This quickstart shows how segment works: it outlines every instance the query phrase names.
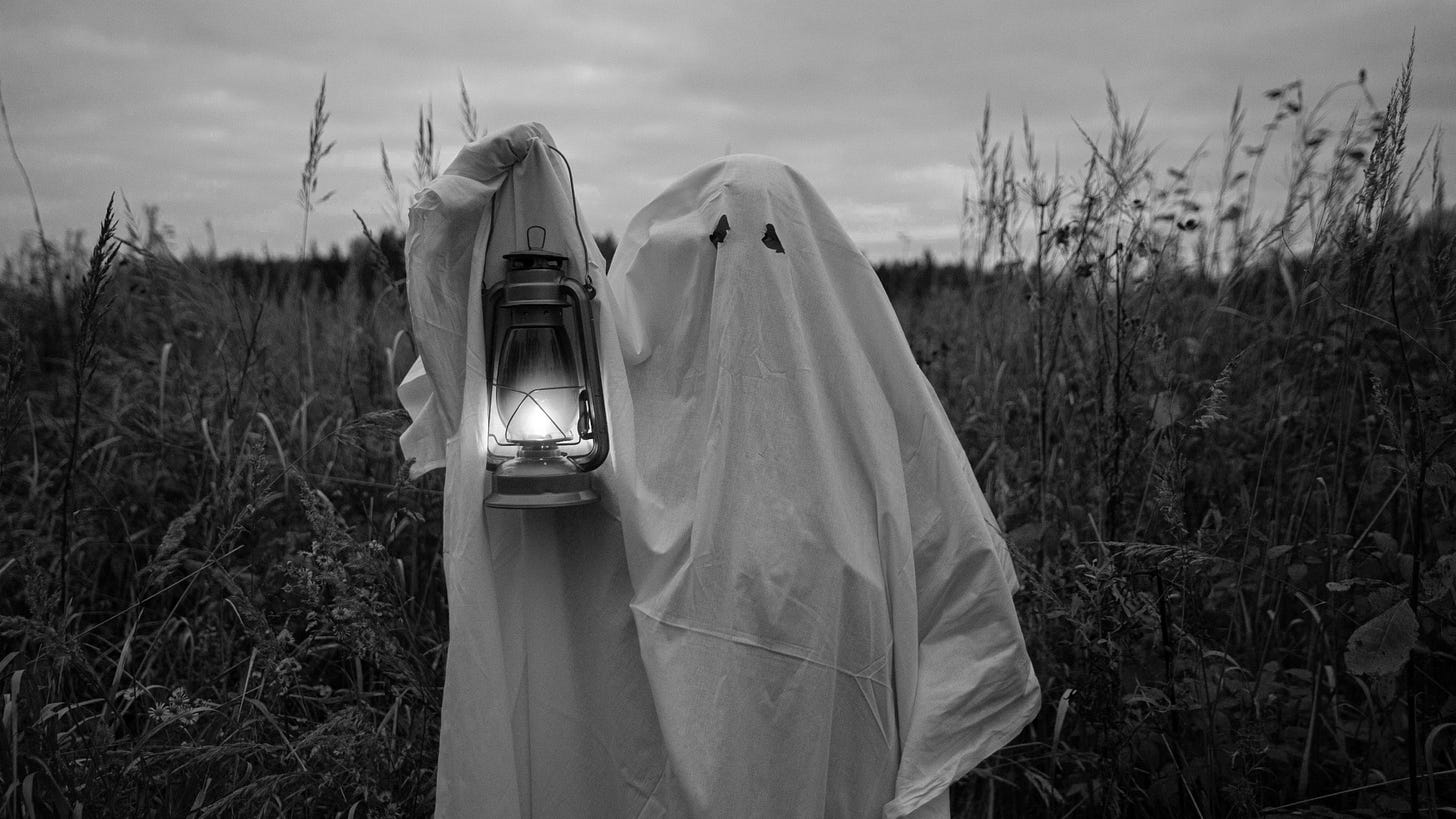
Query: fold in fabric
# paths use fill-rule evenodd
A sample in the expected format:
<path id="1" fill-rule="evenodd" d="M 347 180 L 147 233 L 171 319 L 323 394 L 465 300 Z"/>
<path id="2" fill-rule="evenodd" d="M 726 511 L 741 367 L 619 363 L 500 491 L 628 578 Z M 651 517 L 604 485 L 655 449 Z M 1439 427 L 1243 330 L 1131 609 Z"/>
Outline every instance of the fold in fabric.
<path id="1" fill-rule="evenodd" d="M 948 815 L 948 785 L 1011 739 L 1035 714 L 1041 698 L 1012 605 L 1015 571 L 975 477 L 934 393 L 919 371 L 874 272 L 808 182 L 783 164 L 763 157 L 731 155 L 706 164 L 675 183 L 631 220 L 609 277 L 599 275 L 594 248 L 561 248 L 595 278 L 611 443 L 609 459 L 594 475 L 601 504 L 527 513 L 481 508 L 486 482 L 479 418 L 484 418 L 479 286 L 498 275 L 509 231 L 549 221 L 548 236 L 582 230 L 563 168 L 539 125 L 474 144 L 416 202 L 409 235 L 410 293 L 420 360 L 399 391 L 416 422 L 401 440 L 421 470 L 443 459 L 447 466 L 444 534 L 451 631 L 438 777 L 437 816 L 894 817 Z"/>

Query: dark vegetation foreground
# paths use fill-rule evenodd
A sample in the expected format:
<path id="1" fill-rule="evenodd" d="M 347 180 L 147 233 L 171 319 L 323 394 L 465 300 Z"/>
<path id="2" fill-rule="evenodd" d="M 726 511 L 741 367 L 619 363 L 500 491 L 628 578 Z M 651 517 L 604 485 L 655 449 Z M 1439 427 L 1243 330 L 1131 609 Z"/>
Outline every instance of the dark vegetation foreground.
<path id="1" fill-rule="evenodd" d="M 1026 160 L 980 134 L 979 199 L 967 202 L 969 265 L 883 264 L 881 275 L 924 371 L 938 391 L 1009 537 L 1024 585 L 1018 604 L 1046 699 L 1038 721 L 952 791 L 956 816 L 1382 816 L 1456 806 L 1456 212 L 1445 210 L 1439 166 L 1415 177 L 1404 153 L 1408 71 L 1389 102 L 1331 131 L 1295 85 L 1268 92 L 1275 123 L 1296 145 L 1288 200 L 1263 222 L 1251 197 L 1267 142 L 1246 144 L 1237 102 L 1215 195 L 1196 201 L 1185 167 L 1156 173 L 1112 99 L 1113 134 L 1076 178 L 1046 177 L 1025 134 Z M 22 252 L 0 287 L 0 816 L 418 816 L 430 813 L 446 639 L 440 548 L 440 473 L 409 482 L 394 439 L 405 423 L 392 389 L 412 360 L 396 233 L 356 243 L 347 256 L 278 260 L 174 256 L 157 229 L 115 232 L 108 222 L 97 242 Z"/>

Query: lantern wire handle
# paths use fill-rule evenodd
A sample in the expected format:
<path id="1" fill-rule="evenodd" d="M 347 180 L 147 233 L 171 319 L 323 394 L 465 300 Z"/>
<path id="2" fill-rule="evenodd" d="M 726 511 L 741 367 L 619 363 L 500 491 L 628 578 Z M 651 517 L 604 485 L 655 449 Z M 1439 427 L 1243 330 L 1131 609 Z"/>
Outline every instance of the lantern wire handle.
<path id="1" fill-rule="evenodd" d="M 579 212 L 579 206 L 574 186 L 574 175 L 569 161 L 561 151 L 553 145 L 543 142 L 546 147 L 560 158 L 566 167 L 573 210 L 573 220 L 583 251 L 583 257 L 587 269 L 583 271 L 584 281 L 583 283 L 589 294 L 594 295 L 595 291 L 589 271 L 590 254 L 586 240 L 581 228 L 581 222 Z M 487 237 L 487 246 L 497 223 L 497 207 L 500 201 L 499 190 L 496 195 L 492 196 L 491 207 L 491 228 L 490 233 Z M 510 168 L 509 173 L 513 175 L 519 163 L 513 163 Z"/>
<path id="2" fill-rule="evenodd" d="M 569 161 L 561 151 L 549 143 L 545 145 L 559 157 L 565 165 L 568 173 L 568 181 L 571 194 L 573 210 L 573 221 L 582 245 L 584 261 L 589 262 L 590 256 L 587 244 L 581 228 L 581 222 L 579 214 L 579 207 L 574 187 L 574 177 Z M 588 270 L 584 271 L 586 288 L 591 288 L 591 281 L 588 263 Z"/>

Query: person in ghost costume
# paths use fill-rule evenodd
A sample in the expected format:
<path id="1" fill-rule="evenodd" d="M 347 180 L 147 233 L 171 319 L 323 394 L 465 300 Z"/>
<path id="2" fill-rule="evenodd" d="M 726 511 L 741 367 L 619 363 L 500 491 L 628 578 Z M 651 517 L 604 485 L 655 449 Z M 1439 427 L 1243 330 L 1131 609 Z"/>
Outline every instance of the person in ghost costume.
<path id="1" fill-rule="evenodd" d="M 670 186 L 631 221 L 607 277 L 574 202 L 568 170 L 543 127 L 530 124 L 474 143 L 415 200 L 408 239 L 409 289 L 419 360 L 399 390 L 415 421 L 401 442 L 417 473 L 445 465 L 445 559 L 450 629 L 435 815 L 453 817 L 947 817 L 949 785 L 1015 736 L 1035 716 L 1041 699 L 1012 602 L 1016 573 L 975 477 L 933 390 L 921 374 L 873 270 L 807 181 L 775 159 L 740 155 L 713 160 Z M 480 290 L 501 277 L 503 254 L 522 246 L 529 225 L 544 225 L 576 272 L 594 282 L 611 444 L 606 462 L 593 475 L 601 503 L 553 510 L 484 509 L 486 388 Z"/>

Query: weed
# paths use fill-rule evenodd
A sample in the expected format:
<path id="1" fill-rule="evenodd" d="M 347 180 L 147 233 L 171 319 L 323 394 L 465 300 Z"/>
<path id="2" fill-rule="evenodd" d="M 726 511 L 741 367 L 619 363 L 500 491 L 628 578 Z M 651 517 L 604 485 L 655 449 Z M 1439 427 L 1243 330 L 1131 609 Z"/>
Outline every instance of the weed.
<path id="1" fill-rule="evenodd" d="M 308 147 L 297 198 L 303 213 L 303 228 L 300 246 L 300 256 L 309 251 L 308 238 L 309 218 L 317 206 L 329 200 L 335 192 L 330 191 L 320 196 L 318 192 L 319 164 L 331 151 L 335 142 L 323 143 L 323 132 L 329 118 L 325 109 L 326 93 L 326 75 L 321 81 L 319 92 L 314 104 L 313 115 L 309 126 Z"/>
<path id="2" fill-rule="evenodd" d="M 1004 526 L 1024 587 L 1017 602 L 1047 703 L 1028 731 L 953 788 L 955 816 L 1377 816 L 1456 803 L 1456 457 L 1456 219 L 1446 210 L 1439 154 L 1425 155 L 1432 202 L 1421 211 L 1405 147 L 1409 68 L 1383 108 L 1373 104 L 1363 76 L 1335 90 L 1357 96 L 1355 115 L 1328 126 L 1335 97 L 1284 84 L 1261 98 L 1272 112 L 1257 142 L 1247 138 L 1250 102 L 1236 94 L 1213 181 L 1200 182 L 1197 157 L 1166 168 L 1144 146 L 1144 118 L 1127 116 L 1109 88 L 1107 137 L 1087 139 L 1091 160 L 1070 172 L 1042 162 L 1026 120 L 1014 140 L 995 142 L 987 105 L 965 194 L 962 264 L 900 263 L 878 268 L 919 364 L 938 393 Z M 405 422 L 392 391 L 411 355 L 397 224 L 361 235 L 344 257 L 257 258 L 173 253 L 158 211 L 143 207 L 143 225 L 89 248 L 78 236 L 23 248 L 0 287 L 0 437 L 0 816 L 426 815 L 431 810 L 446 640 L 438 476 L 410 483 L 394 439 Z M 327 116 L 320 84 L 301 189 L 305 251 Z M 1289 189 L 1272 205 L 1257 200 L 1278 137 L 1289 138 Z M 423 107 L 416 123 L 415 184 L 439 172 L 432 117 Z M 462 132 L 478 137 L 480 125 L 461 81 Z M 399 195 L 380 146 L 393 209 Z"/>

